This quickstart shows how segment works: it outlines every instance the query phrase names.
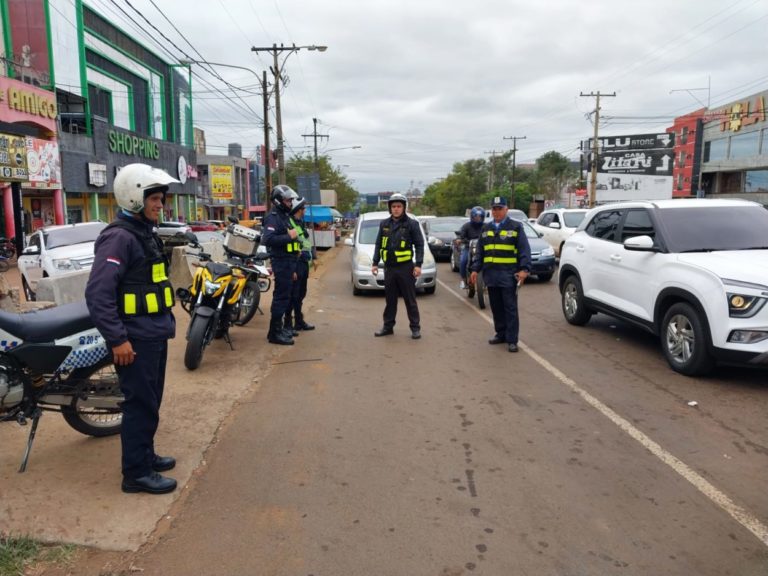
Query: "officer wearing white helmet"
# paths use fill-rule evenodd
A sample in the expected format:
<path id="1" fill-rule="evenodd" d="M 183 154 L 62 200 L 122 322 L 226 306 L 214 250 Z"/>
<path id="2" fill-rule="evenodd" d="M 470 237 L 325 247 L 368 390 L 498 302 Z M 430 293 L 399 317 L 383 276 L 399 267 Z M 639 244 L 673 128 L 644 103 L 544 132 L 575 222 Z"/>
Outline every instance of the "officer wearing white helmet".
<path id="1" fill-rule="evenodd" d="M 180 183 L 163 171 L 145 164 L 136 163 L 123 167 L 115 177 L 113 189 L 116 201 L 121 210 L 116 219 L 101 232 L 95 244 L 95 257 L 85 294 L 91 317 L 112 352 L 124 399 L 121 406 L 123 414 L 121 431 L 123 492 L 171 493 L 176 487 L 176 480 L 159 474 L 175 467 L 175 458 L 157 455 L 153 439 L 159 423 L 159 411 L 163 395 L 168 339 L 175 337 L 175 320 L 171 310 L 174 304 L 173 289 L 168 279 L 168 264 L 155 229 L 170 184 Z"/>
<path id="2" fill-rule="evenodd" d="M 390 217 L 381 222 L 376 240 L 373 257 L 372 275 L 378 275 L 378 265 L 381 260 L 384 264 L 385 299 L 386 303 L 383 315 L 383 327 L 375 333 L 376 337 L 392 335 L 396 319 L 398 300 L 401 295 L 405 303 L 412 339 L 421 339 L 419 310 L 417 305 L 415 287 L 416 279 L 420 276 L 424 253 L 424 242 L 419 223 L 406 214 L 407 200 L 404 195 L 397 193 L 391 196 L 388 201 Z"/>

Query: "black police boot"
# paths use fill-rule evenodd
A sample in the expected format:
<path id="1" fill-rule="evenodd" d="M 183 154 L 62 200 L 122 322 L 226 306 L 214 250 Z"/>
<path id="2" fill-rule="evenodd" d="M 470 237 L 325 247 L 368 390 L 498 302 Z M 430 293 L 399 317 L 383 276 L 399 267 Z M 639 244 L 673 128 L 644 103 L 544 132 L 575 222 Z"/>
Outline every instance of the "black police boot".
<path id="1" fill-rule="evenodd" d="M 286 315 L 284 319 L 283 325 L 285 334 L 290 337 L 294 337 L 299 335 L 299 331 L 295 327 L 291 315 Z"/>
<path id="2" fill-rule="evenodd" d="M 303 318 L 303 316 L 299 317 L 298 314 L 294 326 L 294 330 L 309 331 L 314 330 L 315 326 L 306 322 Z"/>
<path id="3" fill-rule="evenodd" d="M 267 338 L 270 343 L 282 345 L 293 345 L 294 343 L 293 339 L 286 335 L 283 328 L 282 318 L 273 318 L 270 322 L 270 326 Z"/>
<path id="4" fill-rule="evenodd" d="M 132 493 L 146 492 L 152 494 L 164 494 L 172 491 L 176 489 L 177 483 L 175 479 L 163 476 L 156 472 L 152 472 L 146 476 L 134 479 L 130 479 L 124 478 L 121 487 L 123 492 Z"/>

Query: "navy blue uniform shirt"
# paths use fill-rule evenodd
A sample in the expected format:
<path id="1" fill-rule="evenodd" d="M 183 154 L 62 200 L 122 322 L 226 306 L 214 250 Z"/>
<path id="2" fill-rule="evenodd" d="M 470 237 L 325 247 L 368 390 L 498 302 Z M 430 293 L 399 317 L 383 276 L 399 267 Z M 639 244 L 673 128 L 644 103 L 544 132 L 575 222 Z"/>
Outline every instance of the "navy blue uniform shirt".
<path id="1" fill-rule="evenodd" d="M 161 340 L 175 337 L 175 319 L 172 313 L 138 316 L 134 318 L 122 318 L 118 312 L 118 289 L 128 269 L 144 261 L 145 257 L 143 245 L 132 232 L 117 227 L 113 227 L 101 232 L 95 243 L 95 256 L 85 293 L 87 305 L 93 322 L 110 347 L 115 347 L 129 340 Z M 126 221 L 140 229 L 152 231 L 153 226 L 149 221 L 119 213 L 118 218 Z"/>
<path id="2" fill-rule="evenodd" d="M 299 242 L 299 239 L 291 239 L 288 233 L 289 229 L 292 229 L 288 215 L 276 207 L 264 218 L 261 242 L 267 247 L 270 257 L 274 259 L 286 258 L 297 259 L 299 255 L 298 253 L 289 253 L 285 247 L 292 242 Z"/>
<path id="3" fill-rule="evenodd" d="M 471 271 L 483 272 L 483 280 L 486 286 L 505 288 L 515 286 L 517 282 L 515 273 L 521 270 L 530 271 L 531 261 L 530 247 L 523 223 L 507 217 L 497 225 L 493 220 L 483 225 L 482 232 L 493 229 L 497 234 L 499 230 L 517 230 L 517 235 L 515 244 L 517 248 L 517 264 L 507 264 L 493 263 L 484 265 L 483 261 L 484 255 L 484 244 L 489 243 L 494 244 L 496 240 L 481 236 L 475 258 L 472 263 Z"/>

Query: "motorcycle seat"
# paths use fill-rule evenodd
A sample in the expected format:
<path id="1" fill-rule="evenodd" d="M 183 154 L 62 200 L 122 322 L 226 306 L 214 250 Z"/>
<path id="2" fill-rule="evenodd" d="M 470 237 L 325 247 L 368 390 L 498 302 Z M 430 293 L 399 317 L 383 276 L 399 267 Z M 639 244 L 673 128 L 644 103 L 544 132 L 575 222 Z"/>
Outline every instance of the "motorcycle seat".
<path id="1" fill-rule="evenodd" d="M 19 340 L 25 342 L 46 343 L 90 329 L 94 327 L 86 303 L 82 301 L 58 306 L 52 308 L 33 311 L 19 314 L 0 311 L 0 330 L 9 333 Z"/>

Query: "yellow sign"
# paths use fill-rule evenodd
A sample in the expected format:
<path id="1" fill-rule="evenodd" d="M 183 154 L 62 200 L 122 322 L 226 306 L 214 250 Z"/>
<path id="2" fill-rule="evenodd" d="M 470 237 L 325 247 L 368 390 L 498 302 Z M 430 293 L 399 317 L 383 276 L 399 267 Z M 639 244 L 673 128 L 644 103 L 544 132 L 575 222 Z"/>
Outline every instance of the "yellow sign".
<path id="1" fill-rule="evenodd" d="M 761 122 L 766 121 L 766 110 L 764 98 L 761 94 L 760 96 L 755 97 L 754 102 L 746 101 L 736 103 L 720 111 L 721 117 L 722 118 L 720 127 L 721 131 L 725 131 L 729 130 L 735 132 L 739 131 L 742 127 Z"/>
<path id="2" fill-rule="evenodd" d="M 27 182 L 29 178 L 27 163 L 27 151 L 25 138 L 14 135 L 0 133 L 0 181 L 9 182 L 7 181 Z"/>
<path id="3" fill-rule="evenodd" d="M 7 94 L 8 107 L 13 110 L 36 116 L 40 116 L 44 118 L 55 119 L 57 114 L 56 103 L 54 97 L 40 94 L 22 88 L 8 87 Z M 0 100 L 4 98 L 0 94 Z"/>
<path id="4" fill-rule="evenodd" d="M 209 174 L 211 194 L 213 199 L 222 200 L 231 200 L 233 197 L 233 167 L 224 165 L 210 165 L 209 170 Z"/>

